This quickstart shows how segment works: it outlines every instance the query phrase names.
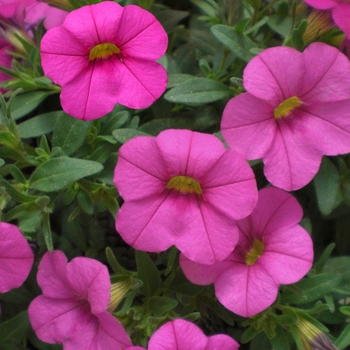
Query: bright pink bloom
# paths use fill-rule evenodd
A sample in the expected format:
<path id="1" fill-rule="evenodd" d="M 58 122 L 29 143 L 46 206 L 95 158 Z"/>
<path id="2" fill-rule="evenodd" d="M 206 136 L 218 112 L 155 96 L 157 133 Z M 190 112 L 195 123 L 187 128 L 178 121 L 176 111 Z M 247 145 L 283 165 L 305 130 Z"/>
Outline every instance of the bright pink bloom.
<path id="1" fill-rule="evenodd" d="M 150 338 L 148 346 L 148 350 L 236 350 L 239 348 L 239 344 L 229 336 L 224 334 L 215 335 L 208 337 L 203 333 L 201 329 L 191 322 L 181 319 L 175 319 L 174 321 L 168 322 L 159 328 Z"/>
<path id="2" fill-rule="evenodd" d="M 317 9 L 322 10 L 329 10 L 332 12 L 332 16 L 335 23 L 346 35 L 350 39 L 350 2 L 345 0 L 304 0 L 307 4 Z"/>
<path id="3" fill-rule="evenodd" d="M 202 285 L 214 283 L 216 297 L 226 308 L 239 315 L 246 317 L 250 317 L 262 311 L 271 305 L 276 300 L 279 284 L 290 284 L 298 281 L 311 269 L 313 258 L 313 248 L 310 236 L 302 227 L 297 224 L 302 218 L 302 208 L 294 197 L 288 193 L 276 188 L 265 188 L 259 192 L 258 204 L 250 216 L 237 222 L 240 232 L 239 242 L 232 254 L 223 261 L 209 266 L 199 264 L 189 260 L 184 256 L 180 255 L 180 265 L 188 279 L 194 283 Z"/>
<path id="4" fill-rule="evenodd" d="M 310 182 L 319 169 L 322 155 L 336 155 L 350 152 L 350 64 L 347 58 L 335 48 L 322 43 L 313 43 L 302 53 L 290 47 L 277 47 L 266 49 L 250 61 L 244 71 L 243 81 L 247 92 L 239 95 L 230 100 L 224 110 L 221 127 L 223 136 L 231 148 L 237 150 L 248 160 L 262 158 L 265 165 L 264 172 L 267 178 L 273 185 L 288 190 L 296 190 Z"/>
<path id="5" fill-rule="evenodd" d="M 16 226 L 8 223 L 0 222 L 0 293 L 4 293 L 10 290 L 21 286 L 28 276 L 34 261 L 34 255 L 26 239 Z"/>
<path id="6" fill-rule="evenodd" d="M 65 350 L 106 349 L 125 349 L 133 345 L 121 324 L 106 310 L 110 300 L 110 279 L 107 267 L 95 260 L 83 257 L 77 257 L 67 264 L 67 257 L 60 251 L 53 251 L 45 254 L 40 263 L 38 271 L 37 280 L 43 294 L 37 297 L 31 302 L 28 312 L 31 324 L 39 339 L 50 344 L 58 343 L 63 345 Z"/>
<path id="7" fill-rule="evenodd" d="M 134 109 L 145 108 L 151 105 L 164 92 L 167 82 L 167 75 L 165 69 L 155 61 L 165 54 L 168 42 L 166 33 L 160 24 L 152 14 L 137 6 L 131 5 L 123 7 L 111 0 L 94 5 L 85 6 L 69 13 L 62 25 L 49 30 L 43 38 L 41 44 L 41 52 L 42 64 L 45 74 L 56 83 L 62 86 L 61 97 L 61 103 L 65 112 L 79 119 L 90 120 L 101 117 L 110 112 L 118 103 Z"/>
<path id="8" fill-rule="evenodd" d="M 238 239 L 238 232 L 233 220 L 242 218 L 250 214 L 257 202 L 257 192 L 254 174 L 249 166 L 239 154 L 234 151 L 225 149 L 221 141 L 212 135 L 182 130 L 165 130 L 156 137 L 136 137 L 124 144 L 119 151 L 119 157 L 114 176 L 114 183 L 125 202 L 117 214 L 116 227 L 123 239 L 136 249 L 154 252 L 163 251 L 174 245 L 190 259 L 209 265 L 217 260 L 223 260 L 234 248 Z"/>
<path id="9" fill-rule="evenodd" d="M 7 41 L 1 37 L 0 38 L 0 66 L 2 66 L 6 68 L 11 68 L 12 56 L 6 51 L 12 51 L 15 49 L 10 45 L 9 45 Z M 5 73 L 1 71 L 0 72 L 0 82 L 2 82 L 11 79 L 11 76 L 10 76 Z M 5 90 L 1 88 L 0 89 L 0 93 L 6 92 L 5 91 Z"/>

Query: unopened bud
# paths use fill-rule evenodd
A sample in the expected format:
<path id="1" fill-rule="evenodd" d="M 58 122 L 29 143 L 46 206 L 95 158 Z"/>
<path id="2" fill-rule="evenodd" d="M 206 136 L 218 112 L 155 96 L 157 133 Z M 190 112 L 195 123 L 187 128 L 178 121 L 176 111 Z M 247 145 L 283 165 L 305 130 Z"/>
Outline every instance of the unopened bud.
<path id="1" fill-rule="evenodd" d="M 325 11 L 313 10 L 310 14 L 307 19 L 308 20 L 308 24 L 303 36 L 304 42 L 311 42 L 334 27 L 334 23 L 332 19 L 331 12 L 329 11 Z"/>

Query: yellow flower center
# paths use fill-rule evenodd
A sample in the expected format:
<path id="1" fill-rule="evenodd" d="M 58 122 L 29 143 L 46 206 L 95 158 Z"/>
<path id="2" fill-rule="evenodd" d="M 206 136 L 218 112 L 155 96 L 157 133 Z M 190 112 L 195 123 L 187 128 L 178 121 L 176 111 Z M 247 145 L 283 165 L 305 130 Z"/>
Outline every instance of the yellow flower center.
<path id="1" fill-rule="evenodd" d="M 286 117 L 289 116 L 293 109 L 300 106 L 302 103 L 298 97 L 294 96 L 291 97 L 283 101 L 274 111 L 274 116 L 277 120 L 278 119 L 282 117 Z"/>
<path id="2" fill-rule="evenodd" d="M 89 60 L 91 61 L 97 59 L 102 59 L 106 60 L 107 59 L 111 56 L 115 54 L 117 54 L 116 55 L 120 53 L 120 49 L 114 44 L 110 43 L 102 43 L 93 47 L 90 51 L 89 56 Z"/>
<path id="3" fill-rule="evenodd" d="M 255 238 L 253 242 L 253 246 L 246 255 L 246 264 L 250 266 L 255 264 L 256 260 L 263 254 L 264 250 L 264 244 L 259 240 Z"/>
<path id="4" fill-rule="evenodd" d="M 166 187 L 166 188 L 171 190 L 175 190 L 179 192 L 183 195 L 194 193 L 199 195 L 202 194 L 202 189 L 200 185 L 197 181 L 190 177 L 186 176 L 175 176 L 177 177 L 172 177 L 169 181 Z"/>

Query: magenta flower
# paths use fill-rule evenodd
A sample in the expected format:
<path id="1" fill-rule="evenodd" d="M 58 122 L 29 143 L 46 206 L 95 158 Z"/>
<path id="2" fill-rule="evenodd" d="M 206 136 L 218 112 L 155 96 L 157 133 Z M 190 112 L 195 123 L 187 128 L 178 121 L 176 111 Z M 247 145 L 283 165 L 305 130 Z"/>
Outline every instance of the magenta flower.
<path id="1" fill-rule="evenodd" d="M 345 33 L 348 38 L 350 38 L 350 5 L 349 1 L 345 0 L 304 0 L 307 4 L 317 9 L 322 10 L 330 10 L 332 14 L 333 19 L 336 25 Z"/>
<path id="2" fill-rule="evenodd" d="M 239 242 L 232 254 L 223 261 L 210 266 L 199 264 L 190 260 L 183 255 L 180 256 L 180 265 L 188 279 L 194 283 L 202 285 L 214 283 L 216 297 L 226 308 L 239 315 L 246 317 L 250 317 L 262 311 L 271 305 L 276 300 L 279 284 L 290 284 L 298 281 L 311 269 L 313 258 L 313 250 L 312 241 L 309 235 L 302 227 L 297 224 L 302 218 L 302 208 L 294 197 L 288 193 L 273 187 L 260 190 L 258 203 L 252 214 L 248 217 L 237 222 L 240 232 Z"/>
<path id="3" fill-rule="evenodd" d="M 164 92 L 167 82 L 167 77 L 165 69 L 155 61 L 165 54 L 168 42 L 166 33 L 160 24 L 152 14 L 137 6 L 131 5 L 123 7 L 112 1 L 107 1 L 94 5 L 84 6 L 68 14 L 63 24 L 48 31 L 43 38 L 41 44 L 41 52 L 42 64 L 45 74 L 57 84 L 61 85 L 62 89 L 60 97 L 63 109 L 69 114 L 79 119 L 90 120 L 101 117 L 110 112 L 118 103 L 134 109 L 145 108 L 151 105 Z"/>
<path id="4" fill-rule="evenodd" d="M 302 53 L 290 47 L 277 47 L 266 49 L 250 61 L 244 71 L 243 82 L 247 91 L 230 100 L 224 110 L 221 127 L 223 136 L 231 148 L 237 150 L 248 160 L 262 158 L 265 165 L 264 172 L 267 178 L 273 185 L 288 190 L 296 190 L 310 182 L 319 169 L 322 155 L 336 155 L 350 152 L 350 64 L 348 59 L 335 48 L 322 43 L 313 43 Z"/>
<path id="5" fill-rule="evenodd" d="M 0 66 L 2 66 L 6 68 L 11 68 L 12 56 L 6 51 L 13 51 L 14 49 L 6 40 L 1 37 L 0 38 Z M 12 77 L 1 71 L 0 72 L 0 82 L 2 82 L 11 79 Z M 4 93 L 6 91 L 2 88 L 0 88 L 0 93 Z"/>
<path id="6" fill-rule="evenodd" d="M 0 293 L 5 293 L 12 289 L 17 288 L 22 285 L 28 276 L 33 264 L 34 258 L 33 252 L 24 236 L 16 226 L 8 223 L 0 222 Z"/>
<path id="7" fill-rule="evenodd" d="M 175 319 L 174 321 L 168 322 L 159 328 L 150 338 L 148 346 L 148 350 L 236 350 L 239 348 L 239 344 L 233 339 L 227 335 L 221 334 L 215 335 L 208 337 L 203 333 L 201 329 L 191 322 L 181 319 Z"/>
<path id="8" fill-rule="evenodd" d="M 125 202 L 117 214 L 116 227 L 123 239 L 136 249 L 153 252 L 163 251 L 174 245 L 190 259 L 209 265 L 217 260 L 223 260 L 233 249 L 238 239 L 238 232 L 233 220 L 242 218 L 250 214 L 257 202 L 257 192 L 254 174 L 249 166 L 237 152 L 225 149 L 221 141 L 212 135 L 182 130 L 165 130 L 156 137 L 137 137 L 124 144 L 119 151 L 119 157 L 114 176 L 114 183 Z"/>
<path id="9" fill-rule="evenodd" d="M 77 257 L 67 264 L 67 257 L 60 251 L 45 253 L 39 265 L 37 280 L 43 294 L 37 297 L 31 302 L 28 312 L 31 324 L 39 339 L 50 344 L 62 344 L 65 350 L 106 349 L 125 349 L 132 346 L 130 339 L 121 324 L 106 310 L 110 300 L 110 279 L 107 267 L 95 260 L 83 257 Z"/>

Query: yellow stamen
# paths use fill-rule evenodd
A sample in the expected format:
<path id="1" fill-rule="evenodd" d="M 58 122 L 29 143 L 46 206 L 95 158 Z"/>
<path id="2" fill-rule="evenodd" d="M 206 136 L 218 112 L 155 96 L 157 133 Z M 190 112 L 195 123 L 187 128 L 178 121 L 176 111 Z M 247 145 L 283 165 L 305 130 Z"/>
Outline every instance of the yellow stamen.
<path id="1" fill-rule="evenodd" d="M 302 104 L 301 100 L 297 97 L 295 96 L 293 96 L 283 101 L 274 111 L 274 116 L 277 120 L 278 119 L 282 117 L 286 117 L 289 116 L 293 109 L 300 106 Z"/>
<path id="2" fill-rule="evenodd" d="M 250 266 L 255 264 L 256 260 L 263 254 L 264 250 L 264 244 L 259 240 L 255 238 L 253 242 L 253 246 L 246 255 L 246 264 Z"/>
<path id="3" fill-rule="evenodd" d="M 202 194 L 202 189 L 200 185 L 197 181 L 190 177 L 186 176 L 175 176 L 177 177 L 172 177 L 169 181 L 166 187 L 168 189 L 173 189 L 179 192 L 184 195 L 191 194 L 189 193 L 194 193 L 199 195 Z"/>
<path id="4" fill-rule="evenodd" d="M 117 54 L 116 55 L 120 53 L 120 49 L 114 44 L 110 43 L 102 43 L 93 47 L 90 51 L 89 56 L 89 60 L 102 59 L 107 59 L 111 56 L 115 54 Z"/>

